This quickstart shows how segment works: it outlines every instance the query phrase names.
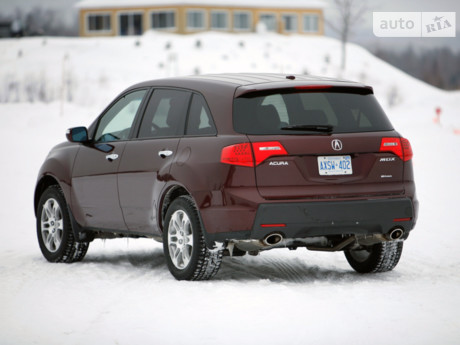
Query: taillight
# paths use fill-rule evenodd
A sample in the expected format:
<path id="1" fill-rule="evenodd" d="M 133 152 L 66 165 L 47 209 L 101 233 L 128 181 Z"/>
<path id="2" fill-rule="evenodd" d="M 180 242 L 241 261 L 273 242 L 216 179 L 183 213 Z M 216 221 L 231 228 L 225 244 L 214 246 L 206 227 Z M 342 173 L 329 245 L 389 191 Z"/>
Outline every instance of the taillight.
<path id="1" fill-rule="evenodd" d="M 267 159 L 273 156 L 287 155 L 287 152 L 280 142 L 276 141 L 270 142 L 263 142 L 247 143 L 242 143 L 229 146 L 223 148 L 221 154 L 221 162 L 227 164 L 253 167 L 260 164 Z"/>
<path id="2" fill-rule="evenodd" d="M 402 138 L 382 138 L 380 148 L 380 152 L 390 152 L 396 154 L 401 160 L 406 161 L 411 160 L 413 156 L 413 152 L 409 140 Z"/>
<path id="3" fill-rule="evenodd" d="M 221 154 L 221 162 L 227 164 L 244 166 L 253 167 L 254 163 L 253 154 L 251 148 L 250 143 L 240 143 L 242 144 L 237 144 L 229 146 L 223 148 Z"/>

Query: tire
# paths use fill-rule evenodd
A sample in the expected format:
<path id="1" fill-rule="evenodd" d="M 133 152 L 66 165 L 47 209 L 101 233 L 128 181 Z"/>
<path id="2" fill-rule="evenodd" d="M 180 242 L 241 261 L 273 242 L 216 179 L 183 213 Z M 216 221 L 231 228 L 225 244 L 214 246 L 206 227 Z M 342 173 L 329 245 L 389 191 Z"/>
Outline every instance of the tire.
<path id="1" fill-rule="evenodd" d="M 360 249 L 344 251 L 346 258 L 351 267 L 358 273 L 374 273 L 385 272 L 393 270 L 399 262 L 403 248 L 403 241 L 398 241 L 396 242 L 384 242 Z"/>
<path id="2" fill-rule="evenodd" d="M 63 193 L 60 187 L 56 185 L 52 185 L 45 190 L 40 199 L 38 204 L 36 224 L 38 241 L 43 256 L 50 262 L 59 262 L 70 263 L 80 261 L 84 258 L 89 246 L 89 242 L 79 242 L 75 241 L 67 206 Z"/>
<path id="3" fill-rule="evenodd" d="M 191 197 L 187 196 L 180 196 L 172 202 L 166 214 L 165 221 L 165 228 L 163 234 L 163 248 L 168 267 L 172 275 L 178 280 L 207 280 L 213 277 L 218 271 L 222 262 L 223 250 L 219 249 L 211 250 L 207 248 L 203 233 L 204 230 L 199 217 L 198 211 Z"/>

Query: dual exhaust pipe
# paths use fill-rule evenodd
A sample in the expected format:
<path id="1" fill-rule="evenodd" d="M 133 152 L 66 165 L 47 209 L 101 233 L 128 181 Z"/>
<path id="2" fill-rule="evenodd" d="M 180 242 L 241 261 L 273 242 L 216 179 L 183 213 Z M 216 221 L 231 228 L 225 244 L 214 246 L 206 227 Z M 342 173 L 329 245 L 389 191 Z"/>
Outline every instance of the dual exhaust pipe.
<path id="1" fill-rule="evenodd" d="M 281 243 L 285 239 L 283 235 L 280 233 L 276 232 L 274 233 L 268 234 L 264 239 L 260 241 L 263 246 L 266 247 L 270 247 L 275 246 Z M 396 227 L 386 234 L 384 236 L 386 240 L 391 241 L 395 241 L 401 239 L 404 235 L 404 229 L 400 227 Z"/>

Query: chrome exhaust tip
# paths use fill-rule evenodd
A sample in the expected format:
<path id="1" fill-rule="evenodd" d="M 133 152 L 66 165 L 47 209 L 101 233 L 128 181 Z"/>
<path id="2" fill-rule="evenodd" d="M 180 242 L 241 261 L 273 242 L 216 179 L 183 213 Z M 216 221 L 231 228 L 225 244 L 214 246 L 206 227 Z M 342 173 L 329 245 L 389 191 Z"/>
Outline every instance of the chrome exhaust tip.
<path id="1" fill-rule="evenodd" d="M 404 234 L 404 230 L 401 228 L 396 228 L 392 230 L 387 234 L 387 238 L 390 240 L 397 240 L 401 238 Z"/>
<path id="2" fill-rule="evenodd" d="M 268 235 L 263 239 L 262 243 L 267 246 L 271 246 L 275 245 L 279 243 L 283 240 L 284 237 L 279 233 L 273 233 Z"/>

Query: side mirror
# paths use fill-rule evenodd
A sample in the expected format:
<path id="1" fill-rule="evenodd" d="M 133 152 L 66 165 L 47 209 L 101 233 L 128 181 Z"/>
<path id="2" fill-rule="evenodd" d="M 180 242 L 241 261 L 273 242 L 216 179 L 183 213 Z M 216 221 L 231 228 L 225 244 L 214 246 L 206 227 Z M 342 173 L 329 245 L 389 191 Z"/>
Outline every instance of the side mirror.
<path id="1" fill-rule="evenodd" d="M 88 141 L 88 132 L 86 127 L 75 127 L 67 130 L 66 135 L 67 140 L 71 142 L 76 142 L 83 143 Z"/>

